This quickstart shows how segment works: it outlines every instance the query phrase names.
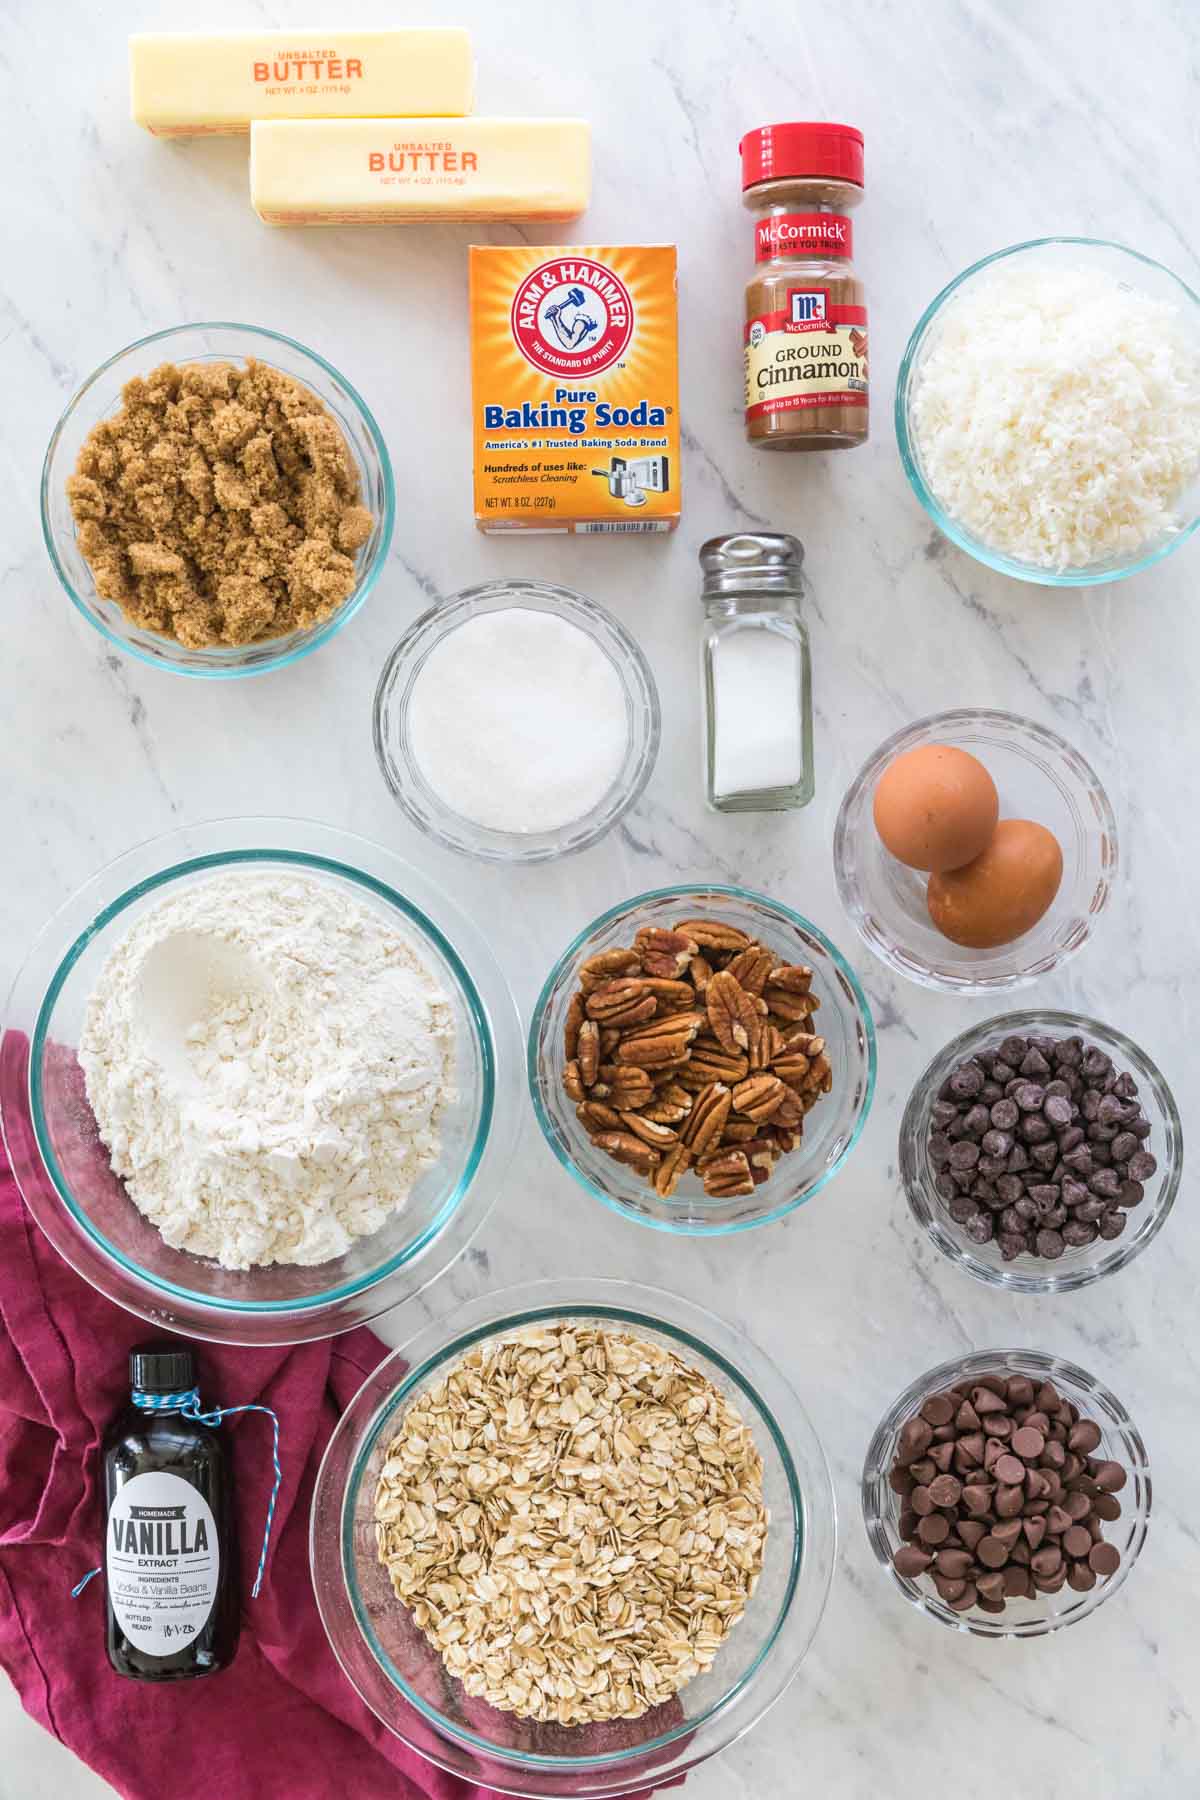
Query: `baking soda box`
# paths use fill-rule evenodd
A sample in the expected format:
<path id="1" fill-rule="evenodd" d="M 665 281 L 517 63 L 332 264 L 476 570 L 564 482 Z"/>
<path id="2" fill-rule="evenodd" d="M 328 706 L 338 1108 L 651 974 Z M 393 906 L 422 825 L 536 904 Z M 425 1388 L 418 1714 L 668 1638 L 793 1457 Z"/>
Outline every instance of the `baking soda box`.
<path id="1" fill-rule="evenodd" d="M 674 246 L 515 246 L 472 246 L 470 272 L 475 518 L 483 532 L 664 533 L 677 527 L 680 513 L 676 251 Z"/>

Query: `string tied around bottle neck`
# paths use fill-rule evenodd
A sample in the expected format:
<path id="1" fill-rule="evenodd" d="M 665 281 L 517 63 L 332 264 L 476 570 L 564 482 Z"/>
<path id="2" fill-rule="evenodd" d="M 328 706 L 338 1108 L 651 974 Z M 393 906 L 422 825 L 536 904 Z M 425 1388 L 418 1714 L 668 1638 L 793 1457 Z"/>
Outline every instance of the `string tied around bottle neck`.
<path id="1" fill-rule="evenodd" d="M 195 1387 L 173 1392 L 150 1392 L 134 1387 L 131 1397 L 133 1406 L 150 1413 L 175 1413 L 196 1423 L 216 1428 L 225 1419 L 241 1413 L 256 1412 L 264 1414 L 271 1420 L 273 1433 L 272 1454 L 274 1478 L 268 1504 L 261 1551 L 251 1594 L 252 1598 L 258 1598 L 263 1580 L 282 1475 L 279 1450 L 280 1432 L 278 1417 L 271 1407 L 256 1403 L 202 1410 L 199 1389 Z M 71 1598 L 77 1597 L 100 1570 L 96 1568 L 87 1573 L 71 1591 Z"/>

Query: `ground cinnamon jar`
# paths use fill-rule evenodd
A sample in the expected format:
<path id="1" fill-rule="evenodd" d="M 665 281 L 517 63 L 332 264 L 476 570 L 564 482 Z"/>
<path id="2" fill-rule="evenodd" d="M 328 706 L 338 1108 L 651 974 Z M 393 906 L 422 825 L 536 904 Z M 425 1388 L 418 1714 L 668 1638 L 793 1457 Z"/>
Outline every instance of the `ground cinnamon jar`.
<path id="1" fill-rule="evenodd" d="M 825 450 L 854 447 L 869 436 L 867 318 L 863 287 L 853 268 L 851 211 L 863 194 L 863 137 L 856 128 L 831 123 L 786 123 L 754 129 L 741 142 L 744 202 L 755 216 L 755 276 L 746 289 L 745 362 L 745 414 L 747 439 L 756 447 L 781 450 Z"/>

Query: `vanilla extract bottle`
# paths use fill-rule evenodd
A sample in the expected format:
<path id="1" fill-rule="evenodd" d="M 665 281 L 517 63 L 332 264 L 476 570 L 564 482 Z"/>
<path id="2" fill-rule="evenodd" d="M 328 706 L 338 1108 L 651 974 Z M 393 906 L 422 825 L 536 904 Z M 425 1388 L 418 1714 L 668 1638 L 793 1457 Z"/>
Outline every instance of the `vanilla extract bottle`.
<path id="1" fill-rule="evenodd" d="M 187 1347 L 156 1343 L 130 1353 L 131 1402 L 106 1433 L 104 1450 L 107 1655 L 116 1673 L 143 1682 L 179 1681 L 214 1673 L 231 1663 L 238 1643 L 240 1602 L 231 1474 L 219 1431 L 187 1415 L 199 1409 L 194 1359 Z"/>

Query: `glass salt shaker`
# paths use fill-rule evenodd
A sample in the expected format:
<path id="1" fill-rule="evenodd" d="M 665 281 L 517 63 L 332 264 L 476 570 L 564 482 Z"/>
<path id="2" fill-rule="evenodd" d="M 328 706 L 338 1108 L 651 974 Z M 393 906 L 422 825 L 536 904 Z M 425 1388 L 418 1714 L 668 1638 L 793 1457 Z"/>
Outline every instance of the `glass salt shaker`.
<path id="1" fill-rule="evenodd" d="M 709 539 L 699 552 L 703 576 L 701 595 L 706 617 L 703 652 L 707 747 L 707 798 L 712 808 L 727 812 L 784 810 L 806 806 L 814 794 L 810 651 L 807 631 L 801 617 L 803 545 L 788 534 L 746 532 Z"/>

